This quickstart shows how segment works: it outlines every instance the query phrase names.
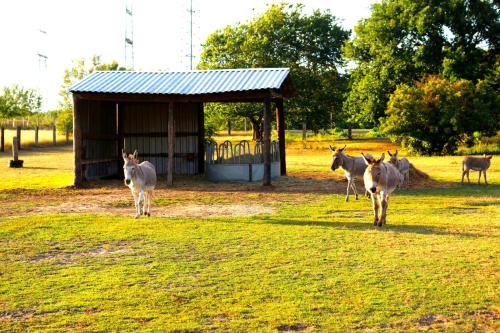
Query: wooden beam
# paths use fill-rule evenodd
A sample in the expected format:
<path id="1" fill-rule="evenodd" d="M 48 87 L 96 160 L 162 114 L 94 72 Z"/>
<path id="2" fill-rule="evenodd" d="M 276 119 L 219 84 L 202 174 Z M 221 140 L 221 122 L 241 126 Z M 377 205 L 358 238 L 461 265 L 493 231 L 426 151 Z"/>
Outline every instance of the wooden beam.
<path id="1" fill-rule="evenodd" d="M 112 140 L 116 140 L 117 154 L 117 177 L 123 178 L 124 176 L 123 168 L 122 167 L 124 162 L 122 155 L 122 151 L 124 148 L 124 138 L 123 134 L 125 123 L 125 112 L 123 103 L 116 103 L 116 136 Z"/>
<path id="2" fill-rule="evenodd" d="M 2 126 L 0 129 L 0 152 L 4 152 L 5 150 L 5 128 Z"/>
<path id="3" fill-rule="evenodd" d="M 264 145 L 263 147 L 264 163 L 263 186 L 267 186 L 271 185 L 271 102 L 269 97 L 264 100 L 264 115 L 263 119 L 264 125 L 263 141 Z"/>
<path id="4" fill-rule="evenodd" d="M 282 176 L 286 176 L 286 164 L 285 141 L 285 128 L 284 113 L 283 100 L 281 99 L 275 101 L 276 109 L 276 118 L 278 134 L 279 145 L 280 167 L 280 173 Z"/>
<path id="5" fill-rule="evenodd" d="M 170 102 L 168 110 L 168 123 L 167 127 L 168 137 L 168 154 L 167 177 L 167 185 L 169 186 L 173 185 L 174 151 L 175 145 L 175 141 L 174 143 L 175 138 L 174 127 L 175 129 L 174 120 L 174 103 Z"/>
<path id="6" fill-rule="evenodd" d="M 83 164 L 82 165 L 83 155 L 83 149 L 82 145 L 83 141 L 81 135 L 82 131 L 80 118 L 81 114 L 81 104 L 82 100 L 78 99 L 77 97 L 73 96 L 73 105 L 74 103 L 73 112 L 73 139 L 74 161 L 74 184 L 76 187 L 81 186 L 84 181 Z"/>
<path id="7" fill-rule="evenodd" d="M 198 126 L 198 173 L 202 175 L 205 171 L 205 164 L 204 157 L 205 153 L 204 120 L 204 105 L 201 101 L 197 106 Z"/>

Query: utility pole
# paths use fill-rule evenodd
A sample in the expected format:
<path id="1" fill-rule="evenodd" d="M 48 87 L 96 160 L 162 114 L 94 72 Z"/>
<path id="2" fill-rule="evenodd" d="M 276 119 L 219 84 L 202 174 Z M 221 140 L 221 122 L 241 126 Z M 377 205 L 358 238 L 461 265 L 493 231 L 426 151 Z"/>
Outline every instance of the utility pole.
<path id="1" fill-rule="evenodd" d="M 47 37 L 47 33 L 44 29 L 39 29 L 39 47 L 37 55 L 38 61 L 39 78 L 38 79 L 38 89 L 40 93 L 42 98 L 42 102 L 41 109 L 42 111 L 46 111 L 47 106 L 45 88 L 48 61 L 48 57 L 45 50 L 45 42 Z"/>
<path id="2" fill-rule="evenodd" d="M 189 42 L 190 52 L 188 56 L 190 61 L 190 68 L 188 69 L 192 70 L 193 68 L 193 12 L 194 14 L 193 6 L 193 2 L 194 1 L 190 0 L 190 6 L 188 11 L 190 16 L 190 40 Z"/>
<path id="3" fill-rule="evenodd" d="M 134 52 L 133 29 L 133 13 L 131 5 L 126 4 L 125 8 L 125 12 L 126 16 L 125 23 L 125 67 L 132 70 L 134 69 Z"/>

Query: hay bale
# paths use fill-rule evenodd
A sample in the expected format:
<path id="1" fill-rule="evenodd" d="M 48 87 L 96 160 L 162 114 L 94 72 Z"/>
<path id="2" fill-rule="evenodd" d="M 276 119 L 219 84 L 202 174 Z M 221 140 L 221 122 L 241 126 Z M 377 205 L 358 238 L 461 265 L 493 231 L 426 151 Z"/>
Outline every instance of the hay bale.
<path id="1" fill-rule="evenodd" d="M 410 181 L 427 180 L 431 179 L 430 178 L 430 176 L 422 171 L 416 168 L 414 165 L 410 163 Z"/>

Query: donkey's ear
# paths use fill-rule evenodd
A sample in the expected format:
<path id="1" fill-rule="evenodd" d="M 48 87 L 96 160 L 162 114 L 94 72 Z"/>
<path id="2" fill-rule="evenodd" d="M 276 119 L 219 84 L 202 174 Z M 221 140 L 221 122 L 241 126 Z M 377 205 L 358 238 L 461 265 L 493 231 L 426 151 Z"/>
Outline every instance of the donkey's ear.
<path id="1" fill-rule="evenodd" d="M 383 152 L 381 156 L 376 162 L 376 163 L 380 163 L 384 161 L 385 155 Z"/>
<path id="2" fill-rule="evenodd" d="M 492 155 L 488 155 L 487 157 L 486 155 L 486 158 L 491 160 L 493 156 Z"/>
<path id="3" fill-rule="evenodd" d="M 138 152 L 136 149 L 133 154 L 133 158 L 137 160 L 138 158 Z"/>
<path id="4" fill-rule="evenodd" d="M 346 144 L 343 148 L 339 148 L 340 153 L 341 152 L 346 148 Z"/>
<path id="5" fill-rule="evenodd" d="M 371 157 L 372 156 L 365 156 L 362 152 L 361 154 L 366 165 L 370 165 L 373 161 Z"/>
<path id="6" fill-rule="evenodd" d="M 393 155 L 389 152 L 391 151 L 387 151 L 388 154 L 390 154 L 388 155 L 392 157 Z"/>
<path id="7" fill-rule="evenodd" d="M 330 144 L 329 146 L 330 150 L 334 152 L 335 151 L 335 147 L 332 147 Z"/>
<path id="8" fill-rule="evenodd" d="M 123 148 L 122 150 L 122 157 L 124 160 L 128 158 L 128 157 L 125 151 L 124 150 Z"/>
<path id="9" fill-rule="evenodd" d="M 397 148 L 394 155 L 397 157 L 398 155 L 398 151 Z"/>

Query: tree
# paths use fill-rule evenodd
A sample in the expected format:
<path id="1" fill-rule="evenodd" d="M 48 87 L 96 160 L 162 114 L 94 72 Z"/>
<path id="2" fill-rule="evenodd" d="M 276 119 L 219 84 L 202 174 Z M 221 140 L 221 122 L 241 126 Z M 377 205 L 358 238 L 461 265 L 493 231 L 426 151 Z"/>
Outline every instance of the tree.
<path id="1" fill-rule="evenodd" d="M 472 137 L 475 131 L 481 131 L 487 135 L 495 134 L 499 128 L 500 120 L 498 109 L 500 99 L 491 86 L 485 81 L 479 81 L 476 85 L 471 81 L 461 79 L 454 82 L 439 76 L 428 76 L 422 82 L 418 82 L 413 86 L 401 84 L 391 96 L 388 104 L 387 115 L 381 122 L 383 132 L 402 142 L 403 145 L 418 153 L 427 154 L 450 154 L 455 152 L 459 144 Z"/>
<path id="2" fill-rule="evenodd" d="M 3 93 L 0 97 L 0 118 L 9 119 L 20 117 L 25 117 L 30 115 L 33 113 L 40 111 L 42 98 L 36 90 L 23 88 L 17 85 L 12 85 L 12 86 L 4 88 Z"/>
<path id="3" fill-rule="evenodd" d="M 356 37 L 345 45 L 344 54 L 346 58 L 353 61 L 357 66 L 351 73 L 350 89 L 344 105 L 351 119 L 365 125 L 376 123 L 385 113 L 389 97 L 399 84 L 411 84 L 429 74 L 442 74 L 446 77 L 454 80 L 462 78 L 476 82 L 486 77 L 498 63 L 498 54 L 500 33 L 499 6 L 495 1 L 479 0 L 472 1 L 460 0 L 446 1 L 424 0 L 419 1 L 405 0 L 385 0 L 372 6 L 372 15 L 367 19 L 363 20 L 355 27 Z"/>
<path id="4" fill-rule="evenodd" d="M 341 111 L 342 99 L 346 86 L 346 80 L 339 74 L 338 67 L 342 66 L 341 47 L 349 36 L 349 32 L 341 28 L 336 19 L 329 11 L 321 12 L 317 9 L 310 15 L 303 15 L 303 5 L 292 5 L 281 4 L 269 6 L 266 12 L 247 23 L 230 26 L 215 32 L 208 37 L 203 47 L 199 69 L 269 67 L 290 67 L 296 94 L 287 104 L 287 124 L 296 126 L 306 120 L 312 129 L 325 128 L 330 122 L 330 115 L 334 115 L 336 119 L 342 119 Z M 254 137 L 260 137 L 263 105 L 244 105 L 235 106 L 210 106 L 206 109 L 210 112 L 211 108 L 217 108 L 217 114 L 247 116 L 254 128 Z"/>
<path id="5" fill-rule="evenodd" d="M 89 61 L 82 59 L 75 61 L 73 67 L 65 70 L 63 78 L 63 83 L 59 92 L 61 98 L 58 111 L 57 119 L 61 119 L 58 123 L 59 130 L 63 131 L 67 128 L 72 129 L 72 116 L 73 102 L 71 94 L 68 90 L 71 86 L 95 71 L 127 70 L 125 67 L 120 67 L 118 63 L 115 60 L 108 64 L 101 62 L 100 56 L 94 55 Z"/>

